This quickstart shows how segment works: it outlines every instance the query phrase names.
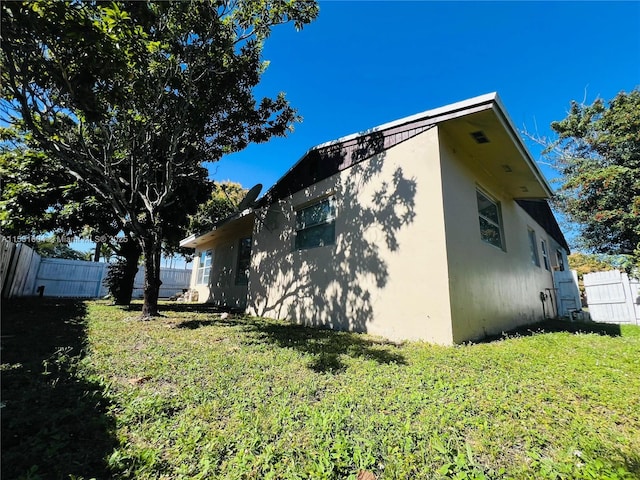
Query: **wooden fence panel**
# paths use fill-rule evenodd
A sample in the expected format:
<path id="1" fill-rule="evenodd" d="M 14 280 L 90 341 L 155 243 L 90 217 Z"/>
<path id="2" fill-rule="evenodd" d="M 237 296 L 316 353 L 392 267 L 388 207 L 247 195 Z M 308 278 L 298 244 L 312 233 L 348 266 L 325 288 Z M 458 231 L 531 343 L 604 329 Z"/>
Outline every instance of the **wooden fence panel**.
<path id="1" fill-rule="evenodd" d="M 7 296 L 10 298 L 32 295 L 37 271 L 41 258 L 35 251 L 26 245 L 19 243 L 16 246 L 7 278 L 7 285 L 8 289 Z"/>
<path id="2" fill-rule="evenodd" d="M 637 324 L 640 325 L 640 279 L 629 279 L 629 284 L 631 295 L 632 302 L 634 306 L 635 316 Z"/>
<path id="3" fill-rule="evenodd" d="M 0 235 L 0 292 L 3 292 L 5 285 L 7 285 L 6 281 L 8 276 L 11 263 L 15 249 L 15 244 L 10 241 L 6 238 Z"/>

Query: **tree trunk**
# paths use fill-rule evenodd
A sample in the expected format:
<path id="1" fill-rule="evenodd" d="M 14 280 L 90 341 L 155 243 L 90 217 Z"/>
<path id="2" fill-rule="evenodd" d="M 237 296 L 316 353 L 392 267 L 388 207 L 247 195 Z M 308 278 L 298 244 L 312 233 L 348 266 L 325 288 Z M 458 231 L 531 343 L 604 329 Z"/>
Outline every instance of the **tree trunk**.
<path id="1" fill-rule="evenodd" d="M 117 305 L 129 305 L 132 299 L 132 295 L 136 274 L 138 270 L 138 263 L 141 253 L 141 247 L 134 241 L 130 238 L 129 241 L 121 244 L 119 255 L 124 258 L 125 262 L 124 268 L 120 279 L 119 286 L 114 293 L 114 303 Z"/>
<path id="2" fill-rule="evenodd" d="M 99 262 L 100 258 L 100 254 L 103 243 L 98 241 L 96 244 L 94 252 L 94 257 L 93 261 L 95 262 Z"/>
<path id="3" fill-rule="evenodd" d="M 159 315 L 158 310 L 158 303 L 159 291 L 161 283 L 160 276 L 161 248 L 161 236 L 160 232 L 151 232 L 141 241 L 143 242 L 144 264 L 145 268 L 143 294 L 143 299 L 142 318 L 145 319 Z"/>

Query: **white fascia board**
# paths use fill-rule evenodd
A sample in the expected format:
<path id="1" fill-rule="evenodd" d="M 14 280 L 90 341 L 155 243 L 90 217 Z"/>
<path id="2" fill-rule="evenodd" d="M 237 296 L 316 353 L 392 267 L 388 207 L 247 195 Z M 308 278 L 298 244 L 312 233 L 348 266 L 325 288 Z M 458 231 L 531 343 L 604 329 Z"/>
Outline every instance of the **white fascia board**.
<path id="1" fill-rule="evenodd" d="M 552 188 L 546 179 L 544 175 L 535 161 L 529 150 L 523 141 L 507 112 L 499 96 L 496 94 L 494 99 L 495 109 L 505 129 L 511 137 L 514 144 L 519 149 L 522 156 L 543 188 L 547 193 L 549 198 L 553 197 L 554 193 Z"/>
<path id="2" fill-rule="evenodd" d="M 494 92 L 483 95 L 426 111 L 406 117 L 374 127 L 368 130 L 355 133 L 311 147 L 265 192 L 264 197 L 268 196 L 274 186 L 278 184 L 313 150 L 333 145 L 369 134 L 416 121 L 427 118 L 434 118 L 434 123 L 443 121 L 470 114 L 484 109 L 491 108 L 491 104 L 497 99 L 497 93 Z"/>
<path id="3" fill-rule="evenodd" d="M 197 239 L 196 235 L 194 234 L 193 234 L 183 239 L 179 242 L 179 246 L 181 247 L 188 248 L 194 248 L 196 247 L 191 247 L 190 245 L 193 241 Z"/>
<path id="4" fill-rule="evenodd" d="M 248 208 L 240 212 L 239 212 L 222 220 L 209 231 L 199 236 L 193 234 L 179 242 L 180 247 L 189 248 L 196 248 L 197 244 L 202 240 L 209 237 L 223 226 L 227 224 L 232 221 L 240 219 L 252 213 L 254 209 Z"/>
<path id="5" fill-rule="evenodd" d="M 435 123 L 467 115 L 478 111 L 478 107 L 488 107 L 497 97 L 497 92 L 487 94 L 422 112 L 374 127 L 368 130 L 352 134 L 327 142 L 318 145 L 309 150 L 321 148 L 357 138 L 371 133 L 380 131 L 428 118 L 433 118 Z"/>

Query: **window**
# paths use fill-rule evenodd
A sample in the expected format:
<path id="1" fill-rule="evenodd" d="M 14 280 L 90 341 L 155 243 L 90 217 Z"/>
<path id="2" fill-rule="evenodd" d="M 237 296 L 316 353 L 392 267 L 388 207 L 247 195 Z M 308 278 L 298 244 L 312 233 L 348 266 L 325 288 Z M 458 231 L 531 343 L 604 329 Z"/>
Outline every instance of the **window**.
<path id="1" fill-rule="evenodd" d="M 298 210 L 296 214 L 296 226 L 295 249 L 299 250 L 335 244 L 335 207 L 333 198 L 327 198 L 311 205 L 305 208 Z"/>
<path id="2" fill-rule="evenodd" d="M 548 254 L 546 241 L 545 240 L 541 240 L 541 244 L 542 254 L 544 265 L 546 270 L 550 270 L 550 266 Z"/>
<path id="3" fill-rule="evenodd" d="M 485 195 L 477 190 L 477 199 L 481 237 L 483 241 L 502 249 L 504 249 L 501 218 L 499 204 L 491 200 Z"/>
<path id="4" fill-rule="evenodd" d="M 531 229 L 528 229 L 528 234 L 530 249 L 531 258 L 531 262 L 535 265 L 539 267 L 540 265 L 539 256 L 537 247 L 537 243 L 535 231 Z"/>
<path id="5" fill-rule="evenodd" d="M 235 282 L 236 285 L 248 285 L 248 277 L 251 260 L 252 237 L 246 237 L 239 240 L 236 275 Z"/>
<path id="6" fill-rule="evenodd" d="M 556 250 L 556 252 L 557 266 L 559 271 L 565 271 L 564 258 L 561 250 Z"/>
<path id="7" fill-rule="evenodd" d="M 213 254 L 213 250 L 208 250 L 200 252 L 200 256 L 199 263 L 197 273 L 197 284 L 204 284 L 208 285 L 210 277 L 212 262 Z"/>

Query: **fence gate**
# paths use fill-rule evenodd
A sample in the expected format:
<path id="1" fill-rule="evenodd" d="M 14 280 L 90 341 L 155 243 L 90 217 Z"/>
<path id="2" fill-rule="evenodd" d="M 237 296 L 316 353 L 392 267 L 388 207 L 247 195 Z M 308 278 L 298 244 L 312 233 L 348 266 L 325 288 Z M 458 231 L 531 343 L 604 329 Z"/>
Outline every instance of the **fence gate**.
<path id="1" fill-rule="evenodd" d="M 638 286 L 640 282 L 635 279 L 629 279 L 627 274 L 616 270 L 586 274 L 583 278 L 590 315 L 594 321 L 624 324 L 640 324 L 640 300 Z"/>
<path id="2" fill-rule="evenodd" d="M 554 271 L 553 274 L 554 284 L 557 294 L 557 299 L 558 317 L 570 316 L 573 311 L 581 310 L 581 305 L 580 292 L 578 286 L 578 280 L 576 271 L 566 271 Z"/>

